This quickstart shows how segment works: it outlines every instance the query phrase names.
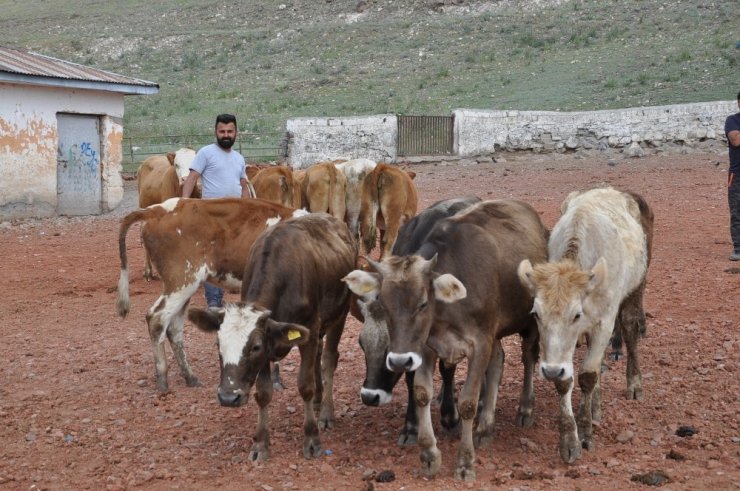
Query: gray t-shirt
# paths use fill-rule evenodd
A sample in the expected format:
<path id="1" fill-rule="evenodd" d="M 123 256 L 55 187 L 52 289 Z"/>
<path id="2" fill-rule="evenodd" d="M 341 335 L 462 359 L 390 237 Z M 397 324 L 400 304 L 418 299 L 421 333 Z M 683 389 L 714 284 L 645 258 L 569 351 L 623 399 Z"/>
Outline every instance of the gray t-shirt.
<path id="1" fill-rule="evenodd" d="M 202 198 L 242 197 L 242 190 L 239 179 L 246 179 L 245 158 L 235 150 L 226 151 L 214 143 L 201 148 L 190 165 L 191 169 L 196 171 L 201 175 L 202 193 Z"/>

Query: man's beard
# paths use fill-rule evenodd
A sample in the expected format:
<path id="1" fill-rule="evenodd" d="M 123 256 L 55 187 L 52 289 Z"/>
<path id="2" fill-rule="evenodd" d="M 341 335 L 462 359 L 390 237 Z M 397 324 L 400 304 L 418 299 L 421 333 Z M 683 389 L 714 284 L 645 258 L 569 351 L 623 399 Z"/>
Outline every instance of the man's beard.
<path id="1" fill-rule="evenodd" d="M 229 137 L 225 137 L 223 138 L 217 138 L 217 142 L 220 147 L 226 150 L 230 149 L 233 145 L 235 140 Z"/>

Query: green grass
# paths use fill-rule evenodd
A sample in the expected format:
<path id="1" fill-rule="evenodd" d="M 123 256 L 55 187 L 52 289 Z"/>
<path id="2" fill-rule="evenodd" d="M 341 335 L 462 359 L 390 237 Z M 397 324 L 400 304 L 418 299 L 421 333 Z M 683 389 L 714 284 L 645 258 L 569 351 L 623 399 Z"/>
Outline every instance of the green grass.
<path id="1" fill-rule="evenodd" d="M 736 94 L 740 51 L 735 48 L 738 33 L 731 20 L 736 18 L 737 2 L 725 0 L 701 4 L 653 0 L 573 0 L 535 10 L 531 2 L 521 2 L 529 8 L 509 9 L 496 2 L 466 1 L 470 9 L 442 14 L 431 11 L 427 0 L 394 1 L 375 0 L 364 16 L 352 23 L 347 20 L 354 12 L 355 0 L 341 0 L 294 3 L 257 0 L 227 4 L 213 0 L 183 0 L 151 3 L 143 0 L 92 3 L 58 0 L 3 1 L 0 35 L 1 43 L 160 83 L 158 95 L 126 97 L 124 125 L 127 138 L 170 134 L 210 134 L 216 113 L 229 112 L 237 114 L 242 131 L 280 134 L 287 118 L 302 116 L 337 116 L 387 113 L 446 115 L 456 108 L 544 110 L 588 110 L 733 99 Z"/>

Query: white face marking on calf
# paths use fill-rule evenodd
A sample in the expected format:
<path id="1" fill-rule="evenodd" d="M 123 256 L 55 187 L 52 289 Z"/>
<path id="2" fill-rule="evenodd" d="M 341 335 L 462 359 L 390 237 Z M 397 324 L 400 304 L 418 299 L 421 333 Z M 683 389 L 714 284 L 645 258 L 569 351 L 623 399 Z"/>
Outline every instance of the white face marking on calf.
<path id="1" fill-rule="evenodd" d="M 251 306 L 245 306 L 241 307 L 231 304 L 227 304 L 223 321 L 218 332 L 219 348 L 223 365 L 225 366 L 230 364 L 237 365 L 241 359 L 243 350 L 247 343 L 250 336 L 255 329 L 262 312 L 254 310 Z"/>
<path id="2" fill-rule="evenodd" d="M 165 211 L 170 212 L 174 210 L 180 199 L 181 198 L 174 197 L 176 198 L 171 198 L 159 204 L 151 205 L 148 208 L 158 207 L 156 206 L 162 207 Z"/>

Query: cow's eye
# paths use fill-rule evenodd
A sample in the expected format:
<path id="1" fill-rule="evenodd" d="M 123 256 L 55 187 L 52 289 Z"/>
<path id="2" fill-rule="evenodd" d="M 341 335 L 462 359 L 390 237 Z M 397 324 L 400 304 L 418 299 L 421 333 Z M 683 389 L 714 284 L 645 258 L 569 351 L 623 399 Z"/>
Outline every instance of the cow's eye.
<path id="1" fill-rule="evenodd" d="M 417 309 L 419 312 L 426 308 L 428 304 L 428 302 L 424 301 L 426 302 L 421 303 Z"/>
<path id="2" fill-rule="evenodd" d="M 261 346 L 259 345 L 254 345 L 251 350 L 252 353 L 259 353 L 261 350 Z"/>
<path id="3" fill-rule="evenodd" d="M 577 322 L 581 317 L 582 314 L 580 313 L 576 313 L 574 317 L 573 322 Z"/>
<path id="4" fill-rule="evenodd" d="M 535 320 L 537 320 L 539 319 L 539 315 L 537 311 L 533 310 L 530 312 L 532 316 L 533 316 Z"/>

